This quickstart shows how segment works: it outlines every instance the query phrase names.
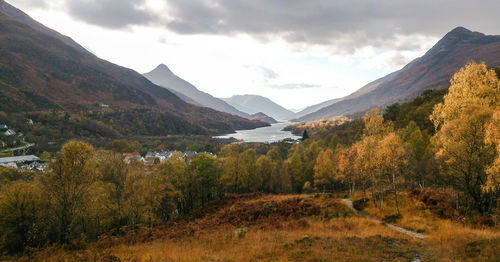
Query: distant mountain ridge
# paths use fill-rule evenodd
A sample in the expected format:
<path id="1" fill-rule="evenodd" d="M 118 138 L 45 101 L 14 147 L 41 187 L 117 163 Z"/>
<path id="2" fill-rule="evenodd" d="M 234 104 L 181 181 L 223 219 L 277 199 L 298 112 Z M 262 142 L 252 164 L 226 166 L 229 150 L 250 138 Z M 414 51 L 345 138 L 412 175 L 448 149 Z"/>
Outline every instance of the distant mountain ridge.
<path id="1" fill-rule="evenodd" d="M 234 107 L 239 110 L 249 114 L 253 114 L 261 112 L 277 120 L 285 120 L 289 118 L 295 114 L 293 112 L 277 104 L 268 98 L 262 96 L 254 95 L 236 95 L 229 98 L 221 98 L 226 102 Z"/>
<path id="2" fill-rule="evenodd" d="M 200 106 L 211 108 L 218 111 L 224 112 L 243 117 L 248 118 L 249 114 L 242 112 L 220 99 L 216 98 L 209 94 L 201 91 L 191 84 L 173 73 L 166 65 L 161 64 L 150 72 L 143 74 L 143 75 L 152 82 L 176 93 L 180 98 L 189 103 Z"/>
<path id="3" fill-rule="evenodd" d="M 249 119 L 256 120 L 257 120 L 271 124 L 279 123 L 278 122 L 278 121 L 268 116 L 261 112 L 257 113 L 252 115 L 250 115 Z"/>
<path id="4" fill-rule="evenodd" d="M 374 107 L 384 107 L 396 102 L 405 102 L 417 96 L 427 89 L 440 89 L 448 87 L 450 79 L 455 72 L 469 61 L 484 62 L 490 67 L 500 66 L 500 36 L 486 35 L 478 32 L 474 32 L 462 27 L 457 27 L 448 33 L 423 56 L 412 61 L 403 68 L 384 77 L 370 83 L 348 96 L 339 99 L 323 102 L 329 105 L 311 113 L 305 115 L 301 112 L 297 113 L 296 121 L 311 121 L 343 115 L 349 115 L 358 114 Z"/>
<path id="5" fill-rule="evenodd" d="M 98 58 L 69 38 L 45 27 L 14 7 L 0 0 L 0 110 L 10 115 L 19 114 L 39 114 L 44 111 L 55 110 L 72 114 L 78 114 L 83 118 L 79 124 L 82 128 L 93 129 L 113 129 L 106 133 L 115 136 L 159 136 L 169 134 L 217 134 L 231 132 L 237 129 L 249 129 L 269 125 L 262 122 L 250 120 L 211 109 L 195 106 L 187 103 L 171 92 L 152 83 L 134 70 L 119 66 Z M 106 110 L 102 109 L 99 104 L 106 104 Z"/>

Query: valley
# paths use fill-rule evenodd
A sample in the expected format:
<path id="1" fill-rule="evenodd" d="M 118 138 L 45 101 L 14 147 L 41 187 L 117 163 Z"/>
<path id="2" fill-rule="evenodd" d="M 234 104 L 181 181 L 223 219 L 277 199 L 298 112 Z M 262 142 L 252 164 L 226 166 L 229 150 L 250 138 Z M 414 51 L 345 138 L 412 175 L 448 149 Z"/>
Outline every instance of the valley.
<path id="1" fill-rule="evenodd" d="M 100 261 L 105 262 L 184 261 L 500 261 L 500 37 L 494 11 L 500 9 L 498 1 L 442 3 L 373 3 L 312 0 L 307 2 L 251 1 L 166 1 L 0 0 L 0 261 Z"/>

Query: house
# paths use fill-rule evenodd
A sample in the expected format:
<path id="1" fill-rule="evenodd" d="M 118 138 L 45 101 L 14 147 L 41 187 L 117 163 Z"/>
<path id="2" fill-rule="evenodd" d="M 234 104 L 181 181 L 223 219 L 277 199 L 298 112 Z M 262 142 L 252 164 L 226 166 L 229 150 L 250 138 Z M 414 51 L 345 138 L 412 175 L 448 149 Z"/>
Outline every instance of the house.
<path id="1" fill-rule="evenodd" d="M 145 156 L 145 161 L 148 163 L 154 163 L 157 158 L 160 162 L 166 159 L 158 154 L 160 153 L 154 152 L 147 152 L 147 154 Z"/>
<path id="2" fill-rule="evenodd" d="M 128 164 L 135 160 L 135 161 L 139 161 L 144 162 L 145 160 L 138 152 L 135 152 L 131 153 L 125 153 L 123 154 L 124 158 L 124 162 Z"/>
<path id="3" fill-rule="evenodd" d="M 194 151 L 187 151 L 183 153 L 182 156 L 182 157 L 191 159 L 195 157 L 198 153 Z"/>
<path id="4" fill-rule="evenodd" d="M 159 156 L 165 158 L 163 159 L 168 159 L 172 157 L 172 156 L 175 151 L 165 150 L 167 151 L 160 151 L 158 154 Z"/>
<path id="5" fill-rule="evenodd" d="M 100 105 L 101 108 L 109 108 L 109 105 L 102 103 Z"/>
<path id="6" fill-rule="evenodd" d="M 37 162 L 43 162 L 37 156 L 33 155 L 26 155 L 28 156 L 24 156 L 6 157 L 0 158 L 0 166 L 8 167 L 19 168 L 22 166 L 31 164 Z"/>
<path id="7" fill-rule="evenodd" d="M 9 129 L 3 133 L 5 134 L 3 135 L 10 136 L 17 134 L 16 133 L 13 129 Z"/>
<path id="8" fill-rule="evenodd" d="M 0 124 L 0 131 L 4 131 L 8 129 L 8 126 L 5 124 Z"/>
<path id="9" fill-rule="evenodd" d="M 33 125 L 34 123 L 34 121 L 32 119 L 28 119 L 27 122 L 29 125 Z"/>

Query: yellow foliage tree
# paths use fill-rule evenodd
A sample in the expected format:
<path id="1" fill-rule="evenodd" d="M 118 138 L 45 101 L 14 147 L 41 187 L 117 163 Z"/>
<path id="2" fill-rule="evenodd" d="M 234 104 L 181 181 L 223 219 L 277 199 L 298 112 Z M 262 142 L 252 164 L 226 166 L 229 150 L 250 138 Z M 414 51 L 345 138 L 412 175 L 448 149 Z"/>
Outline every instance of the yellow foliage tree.
<path id="1" fill-rule="evenodd" d="M 334 181 L 335 166 L 334 161 L 334 153 L 330 148 L 321 152 L 316 159 L 314 169 L 315 173 L 314 174 L 314 184 L 316 187 L 324 189 Z"/>
<path id="2" fill-rule="evenodd" d="M 491 194 L 486 193 L 485 190 L 494 188 L 497 178 L 497 173 L 495 173 L 495 157 L 498 140 L 494 138 L 498 135 L 497 122 L 493 117 L 500 105 L 500 83 L 494 70 L 490 70 L 483 64 L 469 63 L 455 74 L 452 79 L 448 94 L 444 98 L 444 102 L 436 105 L 430 117 L 437 131 L 433 141 L 437 148 L 436 157 L 442 161 L 444 168 L 455 182 L 455 186 L 469 195 L 473 201 L 472 205 L 477 210 L 483 213 L 488 211 L 491 207 Z"/>

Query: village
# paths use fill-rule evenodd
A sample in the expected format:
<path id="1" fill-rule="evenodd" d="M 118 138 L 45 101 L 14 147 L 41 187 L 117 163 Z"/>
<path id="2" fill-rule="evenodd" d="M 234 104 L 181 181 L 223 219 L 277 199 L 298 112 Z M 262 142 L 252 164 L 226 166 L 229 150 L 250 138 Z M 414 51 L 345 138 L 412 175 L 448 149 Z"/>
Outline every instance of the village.
<path id="1" fill-rule="evenodd" d="M 43 172 L 48 165 L 48 160 L 32 154 L 31 155 L 27 154 L 29 148 L 33 147 L 36 144 L 25 141 L 22 133 L 9 128 L 6 124 L 0 124 L 0 167 L 12 168 L 24 171 L 33 171 L 38 173 Z M 129 152 L 123 153 L 123 159 L 125 163 L 129 164 L 136 161 L 149 165 L 160 163 L 170 158 L 176 154 L 188 161 L 194 158 L 199 153 L 195 151 L 185 151 L 183 152 L 171 150 L 161 150 L 159 151 L 151 151 L 142 156 L 139 152 Z M 215 157 L 217 156 L 215 154 L 208 152 L 202 152 L 211 155 Z"/>

